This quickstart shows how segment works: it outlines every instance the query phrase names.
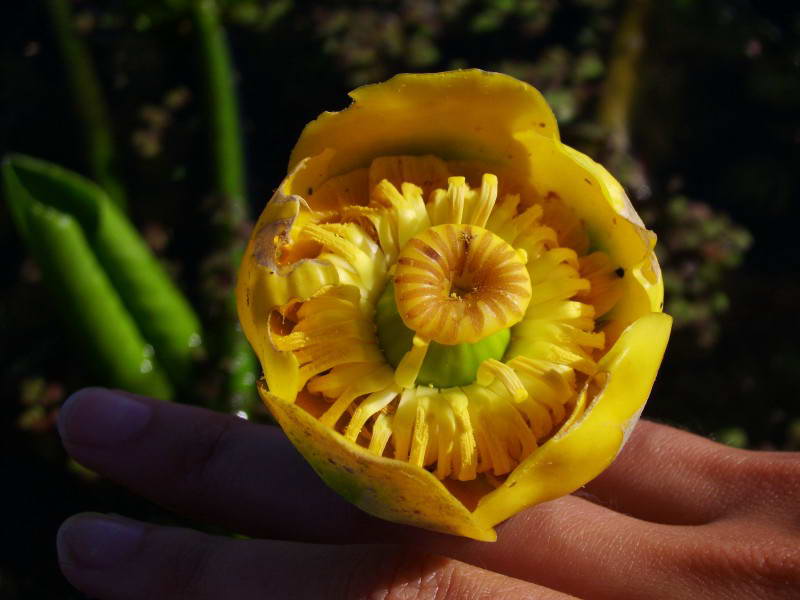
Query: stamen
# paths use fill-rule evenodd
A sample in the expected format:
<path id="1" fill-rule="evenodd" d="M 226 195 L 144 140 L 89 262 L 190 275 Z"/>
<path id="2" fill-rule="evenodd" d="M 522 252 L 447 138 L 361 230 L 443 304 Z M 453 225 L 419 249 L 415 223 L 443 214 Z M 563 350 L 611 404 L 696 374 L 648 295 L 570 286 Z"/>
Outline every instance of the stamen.
<path id="1" fill-rule="evenodd" d="M 469 399 L 460 388 L 453 388 L 442 393 L 442 398 L 446 401 L 447 405 L 455 420 L 456 426 L 456 442 L 454 446 L 453 469 L 458 480 L 465 481 L 474 479 L 477 471 L 477 449 L 472 425 L 469 414 Z"/>
<path id="2" fill-rule="evenodd" d="M 390 388 L 370 394 L 359 406 L 356 410 L 345 431 L 345 436 L 352 441 L 356 440 L 368 419 L 377 413 L 385 407 L 399 394 L 400 390 L 393 386 Z"/>
<path id="3" fill-rule="evenodd" d="M 430 436 L 430 425 L 427 419 L 430 402 L 430 393 L 417 394 L 417 400 L 416 415 L 410 455 L 409 462 L 419 467 L 423 466 L 425 462 L 427 448 Z"/>
<path id="4" fill-rule="evenodd" d="M 444 403 L 444 398 L 440 392 L 435 400 L 437 406 L 432 407 L 436 428 L 436 436 L 438 439 L 438 444 L 436 450 L 436 475 L 439 479 L 443 479 L 451 474 L 454 447 L 456 427 L 456 423 L 454 414 L 446 405 L 442 408 L 440 405 Z"/>
<path id="5" fill-rule="evenodd" d="M 416 418 L 417 396 L 418 388 L 409 388 L 402 391 L 393 420 L 394 459 L 407 461 L 411 444 L 411 437 L 414 423 Z"/>
<path id="6" fill-rule="evenodd" d="M 499 381 L 506 389 L 513 399 L 517 402 L 521 402 L 527 398 L 528 393 L 512 368 L 505 364 L 493 359 L 487 359 L 480 366 L 477 373 L 477 384 L 484 386 L 488 386 L 495 380 Z"/>
<path id="7" fill-rule="evenodd" d="M 393 207 L 397 220 L 398 240 L 401 248 L 406 244 L 408 240 L 419 232 L 425 230 L 431 225 L 422 196 L 422 190 L 415 185 L 408 183 L 402 183 L 402 194 L 387 180 L 382 180 L 375 189 L 374 194 L 376 201 L 386 203 Z"/>
<path id="8" fill-rule="evenodd" d="M 487 173 L 483 175 L 481 188 L 477 203 L 470 218 L 469 223 L 481 227 L 485 227 L 487 221 L 494 207 L 497 197 L 498 185 L 498 181 L 495 175 Z"/>
<path id="9" fill-rule="evenodd" d="M 346 372 L 349 384 L 327 411 L 320 418 L 321 422 L 331 427 L 335 426 L 338 421 L 356 398 L 388 388 L 392 384 L 393 376 L 391 369 L 383 365 L 375 369 L 374 365 L 368 364 L 345 365 L 351 369 Z M 321 378 L 316 378 L 309 383 L 309 390 L 313 392 L 321 387 L 313 383 Z M 335 369 L 343 369 L 338 367 Z"/>
<path id="10" fill-rule="evenodd" d="M 360 227 L 353 223 L 335 223 L 322 225 L 310 224 L 301 231 L 300 238 L 313 240 L 323 245 L 325 251 L 317 257 L 322 261 L 332 264 L 338 273 L 340 284 L 353 284 L 361 289 L 364 303 L 371 300 L 373 295 L 381 290 L 379 286 L 385 281 L 387 268 L 386 257 L 381 248 Z"/>
<path id="11" fill-rule="evenodd" d="M 383 413 L 378 415 L 373 426 L 369 447 L 370 452 L 378 456 L 382 456 L 392 435 L 392 430 L 391 417 Z"/>
<path id="12" fill-rule="evenodd" d="M 416 335 L 415 335 L 412 343 L 412 347 L 401 360 L 395 372 L 395 381 L 401 388 L 412 388 L 415 384 L 416 380 L 425 358 L 429 345 L 428 341 Z"/>
<path id="13" fill-rule="evenodd" d="M 578 299 L 594 306 L 597 316 L 601 317 L 612 309 L 622 296 L 624 292 L 623 281 L 626 272 L 614 264 L 606 253 L 598 251 L 580 258 L 579 263 L 581 276 L 590 282 L 590 290 L 582 291 L 577 295 Z"/>
<path id="14" fill-rule="evenodd" d="M 449 204 L 449 208 L 448 223 L 455 224 L 461 224 L 463 216 L 465 197 L 469 190 L 464 177 L 452 177 L 448 179 L 448 188 L 447 197 Z"/>
<path id="15" fill-rule="evenodd" d="M 341 229 L 341 225 L 323 225 L 309 224 L 302 230 L 302 235 L 316 241 L 321 244 L 332 252 L 341 256 L 349 262 L 353 263 L 358 260 L 358 250 L 353 243 L 345 238 Z"/>

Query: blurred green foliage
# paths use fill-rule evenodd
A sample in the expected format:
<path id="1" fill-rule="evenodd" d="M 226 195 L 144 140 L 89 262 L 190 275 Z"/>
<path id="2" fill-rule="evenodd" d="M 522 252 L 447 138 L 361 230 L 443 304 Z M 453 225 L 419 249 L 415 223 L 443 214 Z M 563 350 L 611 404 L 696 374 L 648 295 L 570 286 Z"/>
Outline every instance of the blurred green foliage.
<path id="1" fill-rule="evenodd" d="M 118 208 L 103 190 L 85 178 L 46 162 L 22 155 L 10 155 L 2 164 L 3 190 L 21 237 L 40 267 L 65 324 L 77 346 L 82 349 L 90 374 L 105 383 L 163 399 L 173 398 L 173 384 L 184 385 L 190 379 L 194 357 L 202 343 L 200 324 L 194 312 L 154 258 L 144 242 Z"/>
<path id="2" fill-rule="evenodd" d="M 377 0 L 371 1 L 217 0 L 223 32 L 197 12 L 211 0 L 37 0 L 19 5 L 0 38 L 0 93 L 0 151 L 30 154 L 89 176 L 122 204 L 152 253 L 195 308 L 207 334 L 207 355 L 196 357 L 191 385 L 183 387 L 178 399 L 263 418 L 263 412 L 240 393 L 252 381 L 253 368 L 233 341 L 230 298 L 236 262 L 251 219 L 283 176 L 290 149 L 303 125 L 322 111 L 345 107 L 348 89 L 402 72 L 474 67 L 505 72 L 535 84 L 545 95 L 559 118 L 563 139 L 601 161 L 622 181 L 643 219 L 656 231 L 667 296 L 665 309 L 676 318 L 676 328 L 646 416 L 686 427 L 738 447 L 800 449 L 800 411 L 792 395 L 800 365 L 800 320 L 793 317 L 800 300 L 800 248 L 797 239 L 800 143 L 800 8 L 778 2 L 646 0 Z M 0 215 L 0 243 L 7 259 L 0 294 L 0 335 L 4 368 L 0 473 L 10 484 L 12 511 L 20 516 L 8 535 L 15 552 L 0 555 L 0 596 L 16 598 L 74 594 L 56 574 L 51 538 L 56 524 L 78 506 L 151 517 L 155 509 L 68 470 L 53 427 L 56 410 L 68 393 L 95 381 L 84 357 L 62 333 L 45 260 L 31 261 L 12 225 L 8 192 Z M 64 17 L 71 10 L 72 33 L 65 30 Z M 60 502 L 46 502 L 57 489 Z"/>

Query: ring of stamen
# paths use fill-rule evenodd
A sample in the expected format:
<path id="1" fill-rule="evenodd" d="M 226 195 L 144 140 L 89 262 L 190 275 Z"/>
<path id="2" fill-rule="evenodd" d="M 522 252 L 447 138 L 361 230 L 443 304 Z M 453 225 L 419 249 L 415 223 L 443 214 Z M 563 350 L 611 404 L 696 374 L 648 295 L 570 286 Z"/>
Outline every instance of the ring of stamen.
<path id="1" fill-rule="evenodd" d="M 444 344 L 474 343 L 502 329 L 510 327 L 522 319 L 531 297 L 531 283 L 525 264 L 526 256 L 518 252 L 500 237 L 482 227 L 464 224 L 444 224 L 429 228 L 410 239 L 399 255 L 394 280 L 397 306 L 404 323 L 422 338 Z"/>
<path id="2" fill-rule="evenodd" d="M 595 394 L 584 383 L 596 373 L 596 359 L 608 345 L 604 332 L 596 330 L 595 318 L 611 311 L 622 295 L 622 279 L 613 260 L 599 250 L 589 255 L 558 238 L 567 225 L 531 197 L 525 198 L 507 188 L 503 195 L 496 176 L 484 173 L 479 190 L 468 185 L 465 176 L 447 176 L 446 165 L 422 168 L 432 157 L 398 157 L 375 161 L 360 186 L 347 174 L 326 192 L 334 205 L 341 196 L 359 201 L 343 208 L 340 220 L 302 203 L 275 216 L 287 230 L 279 236 L 274 228 L 263 229 L 278 256 L 264 266 L 270 270 L 270 294 L 293 298 L 270 311 L 267 338 L 272 348 L 298 367 L 282 387 L 283 372 L 273 366 L 276 389 L 290 388 L 298 403 L 322 423 L 377 456 L 390 457 L 429 469 L 440 479 L 466 481 L 482 477 L 495 483 L 561 428 L 577 421 Z M 432 310 L 419 311 L 422 304 L 432 304 Z M 368 183 L 373 182 L 368 201 L 365 195 Z M 544 224 L 546 211 L 554 227 Z"/>

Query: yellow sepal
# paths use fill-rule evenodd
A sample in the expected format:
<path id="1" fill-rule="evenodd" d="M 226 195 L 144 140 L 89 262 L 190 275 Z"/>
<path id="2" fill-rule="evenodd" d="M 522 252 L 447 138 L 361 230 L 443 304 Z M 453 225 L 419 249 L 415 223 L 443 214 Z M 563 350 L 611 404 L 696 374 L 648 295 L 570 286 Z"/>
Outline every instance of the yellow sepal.
<path id="1" fill-rule="evenodd" d="M 292 153 L 289 166 L 290 170 L 304 158 L 318 155 L 327 149 L 336 149 L 328 167 L 330 175 L 337 175 L 369 164 L 374 157 L 431 154 L 447 159 L 480 159 L 504 162 L 515 156 L 527 156 L 525 142 L 530 135 L 560 139 L 555 117 L 540 92 L 531 86 L 507 75 L 473 69 L 429 74 L 400 74 L 383 83 L 361 87 L 349 93 L 353 101 L 350 107 L 337 113 L 325 112 L 306 126 Z"/>
<path id="2" fill-rule="evenodd" d="M 621 299 L 609 314 L 609 322 L 605 329 L 606 336 L 612 341 L 639 316 L 651 312 L 660 312 L 663 307 L 663 281 L 654 251 L 656 239 L 655 234 L 644 228 L 623 190 L 606 169 L 585 155 L 563 144 L 540 137 L 531 139 L 531 166 L 534 185 L 542 198 L 567 202 L 585 224 L 593 247 L 606 253 L 613 263 L 624 269 Z"/>
<path id="3" fill-rule="evenodd" d="M 326 484 L 347 500 L 369 514 L 395 522 L 485 541 L 496 541 L 496 534 L 492 527 L 481 527 L 462 503 L 458 501 L 432 473 L 403 461 L 377 456 L 324 425 L 295 403 L 289 402 L 270 393 L 262 381 L 259 385 L 259 391 L 264 401 L 291 441 Z"/>
<path id="4" fill-rule="evenodd" d="M 571 493 L 595 477 L 612 463 L 635 425 L 649 395 L 665 350 L 673 318 L 662 313 L 650 313 L 640 318 L 625 330 L 611 349 L 599 362 L 595 380 L 602 388 L 577 422 L 568 421 L 563 429 L 529 456 L 513 471 L 502 485 L 482 498 L 472 516 L 482 526 L 491 527 L 527 507 Z"/>

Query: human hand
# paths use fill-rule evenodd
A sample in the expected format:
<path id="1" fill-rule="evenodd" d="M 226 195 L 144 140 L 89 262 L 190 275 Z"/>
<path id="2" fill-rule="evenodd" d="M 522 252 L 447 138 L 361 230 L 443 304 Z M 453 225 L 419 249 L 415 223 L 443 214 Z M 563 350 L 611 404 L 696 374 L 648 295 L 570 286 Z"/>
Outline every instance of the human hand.
<path id="1" fill-rule="evenodd" d="M 89 388 L 74 395 L 63 408 L 58 425 L 67 451 L 82 464 L 180 514 L 261 539 L 235 540 L 178 528 L 160 527 L 117 517 L 86 513 L 69 518 L 59 530 L 58 547 L 61 569 L 72 584 L 89 596 L 103 599 L 334 598 L 435 599 L 514 598 L 561 599 L 574 595 L 591 599 L 666 598 L 800 598 L 800 456 L 796 453 L 755 452 L 732 449 L 685 432 L 641 421 L 614 465 L 578 493 L 528 509 L 498 527 L 499 541 L 488 543 L 442 535 L 374 519 L 350 505 L 324 486 L 278 429 L 193 407 L 168 404 L 120 392 Z"/>

